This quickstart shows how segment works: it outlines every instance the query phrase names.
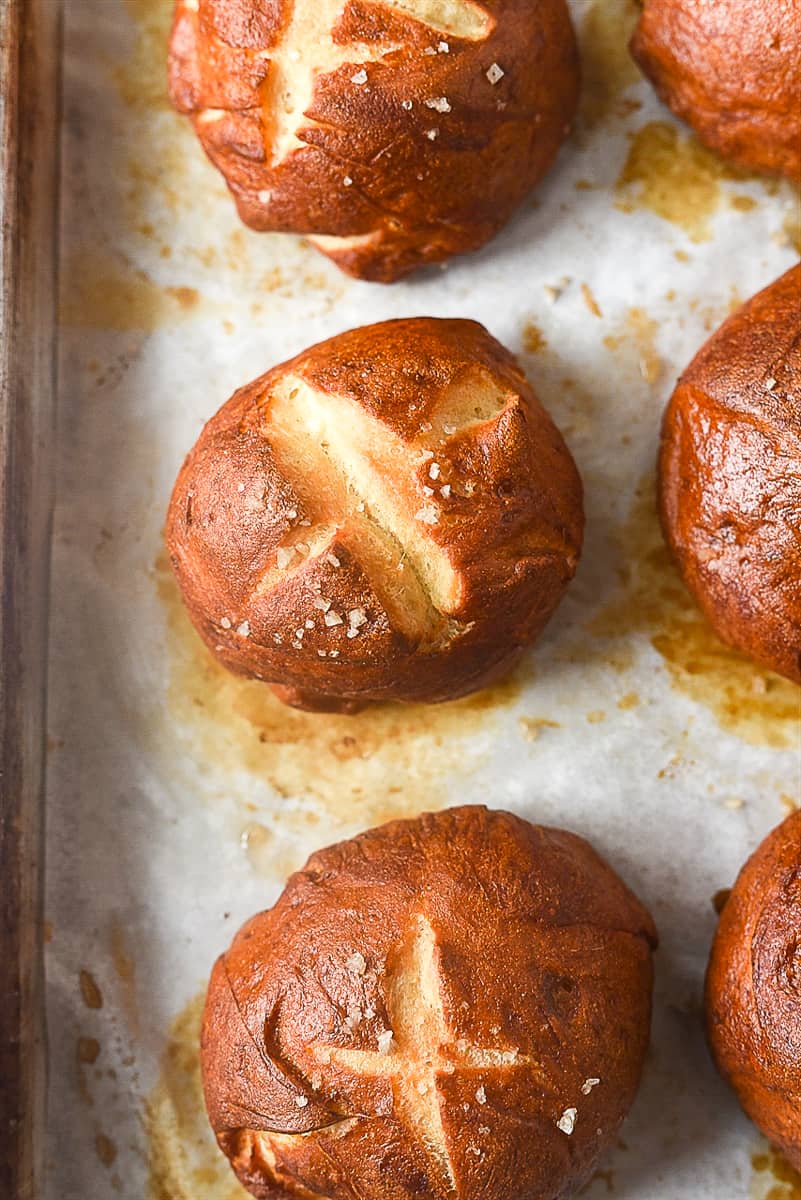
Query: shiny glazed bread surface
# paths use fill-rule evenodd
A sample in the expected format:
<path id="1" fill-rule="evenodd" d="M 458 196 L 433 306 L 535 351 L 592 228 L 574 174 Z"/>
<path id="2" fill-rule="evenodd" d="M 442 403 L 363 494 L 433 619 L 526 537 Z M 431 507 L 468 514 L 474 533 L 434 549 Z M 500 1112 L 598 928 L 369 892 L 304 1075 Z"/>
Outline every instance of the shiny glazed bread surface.
<path id="1" fill-rule="evenodd" d="M 654 927 L 647 911 L 584 840 L 563 831 L 538 827 L 506 813 L 466 807 L 384 826 L 313 855 L 304 869 L 292 877 L 274 908 L 249 921 L 213 970 L 202 1036 L 202 1066 L 210 1122 L 241 1181 L 261 1200 L 301 1197 L 331 1200 L 552 1200 L 572 1194 L 591 1174 L 600 1155 L 610 1146 L 634 1097 L 649 1037 Z"/>

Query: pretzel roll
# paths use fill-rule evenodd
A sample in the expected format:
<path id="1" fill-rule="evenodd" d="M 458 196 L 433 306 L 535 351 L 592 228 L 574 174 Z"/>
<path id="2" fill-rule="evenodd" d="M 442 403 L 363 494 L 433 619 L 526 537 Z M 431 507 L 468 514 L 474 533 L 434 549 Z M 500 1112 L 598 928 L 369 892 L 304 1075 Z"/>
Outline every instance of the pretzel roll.
<path id="1" fill-rule="evenodd" d="M 475 249 L 493 237 L 552 162 L 569 129 L 578 100 L 579 70 L 575 36 L 564 0 L 320 0 L 177 0 L 170 50 L 170 89 L 174 106 L 190 116 L 206 153 L 225 176 L 243 221 L 256 230 L 305 234 L 344 270 L 362 278 L 389 283 L 417 267 Z"/>
<path id="2" fill-rule="evenodd" d="M 469 806 L 389 824 L 316 854 L 290 880 L 275 907 L 251 920 L 213 970 L 205 1009 L 201 1062 L 209 1117 L 219 1143 L 243 1184 L 260 1200 L 367 1200 L 555 1200 L 570 1195 L 589 1178 L 601 1154 L 611 1145 L 636 1093 L 649 1036 L 655 930 L 648 912 L 586 842 L 570 833 L 532 825 L 507 813 Z"/>
<path id="3" fill-rule="evenodd" d="M 801 267 L 795 267 L 741 308 L 710 338 L 681 378 L 665 412 L 660 459 L 660 506 L 664 532 L 686 582 L 720 638 L 765 666 L 801 683 L 801 356 Z"/>
<path id="4" fill-rule="evenodd" d="M 419 318 L 358 328 L 315 346 L 239 391 L 206 426 L 178 477 L 168 514 L 166 543 L 191 618 L 211 650 L 233 671 L 274 683 L 283 699 L 302 707 L 340 710 L 376 700 L 445 700 L 476 690 L 506 671 L 543 628 L 576 568 L 583 527 L 581 483 L 569 451 L 512 357 L 476 322 Z"/>
<path id="5" fill-rule="evenodd" d="M 706 989 L 708 1035 L 717 1066 L 736 1092 L 745 1111 L 770 1141 L 777 1145 L 797 1169 L 801 1171 L 801 812 L 796 811 L 768 836 L 743 869 L 723 909 L 710 960 Z"/>
<path id="6" fill-rule="evenodd" d="M 643 12 L 631 46 L 633 55 L 666 104 L 693 127 L 700 139 L 723 157 L 748 170 L 785 175 L 797 181 L 801 178 L 801 23 L 795 0 L 643 0 Z"/>

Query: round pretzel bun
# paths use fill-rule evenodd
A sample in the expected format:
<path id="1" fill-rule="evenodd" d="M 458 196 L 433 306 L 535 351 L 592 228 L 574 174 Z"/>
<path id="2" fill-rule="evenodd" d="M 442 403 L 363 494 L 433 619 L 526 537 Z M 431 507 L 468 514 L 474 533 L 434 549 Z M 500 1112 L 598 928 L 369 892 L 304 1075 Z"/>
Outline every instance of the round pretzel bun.
<path id="1" fill-rule="evenodd" d="M 570 1195 L 590 1177 L 600 1156 L 610 1147 L 635 1095 L 649 1038 L 655 928 L 648 913 L 606 863 L 580 837 L 479 807 L 465 807 L 391 823 L 315 854 L 289 882 L 275 906 L 247 923 L 213 969 L 202 1031 L 202 1068 L 208 1113 L 219 1143 L 244 1186 L 262 1200 L 556 1200 Z"/>
<path id="2" fill-rule="evenodd" d="M 693 128 L 703 143 L 734 164 L 747 170 L 782 175 L 801 181 L 801 24 L 795 0 L 641 0 L 643 11 L 630 48 L 637 62 L 653 83 L 661 99 Z"/>
<path id="3" fill-rule="evenodd" d="M 580 64 L 566 0 L 350 0 L 177 0 L 169 57 L 170 89 L 175 108 L 190 116 L 203 148 L 225 177 L 244 223 L 257 230 L 304 234 L 347 273 L 388 283 L 421 266 L 478 248 L 494 236 L 549 167 L 570 128 L 578 97 Z"/>
<path id="4" fill-rule="evenodd" d="M 733 1087 L 746 1113 L 772 1143 L 778 1146 L 796 1169 L 801 1170 L 801 812 L 796 811 L 768 836 L 743 869 L 723 909 L 711 955 L 706 986 L 707 1033 L 718 1068 Z"/>
<path id="5" fill-rule="evenodd" d="M 702 349 L 681 378 L 667 408 L 662 431 L 659 492 L 662 526 L 684 579 L 720 639 L 767 667 L 801 683 L 801 354 L 801 267 L 795 267 L 752 299 L 722 325 Z"/>
<path id="6" fill-rule="evenodd" d="M 343 333 L 302 353 L 239 391 L 207 425 L 180 472 L 170 504 L 166 534 L 170 558 L 192 620 L 213 653 L 232 671 L 275 684 L 282 699 L 299 707 L 348 710 L 374 700 L 443 701 L 475 691 L 505 674 L 548 622 L 577 566 L 583 531 L 582 486 L 570 453 L 511 355 L 476 322 L 422 318 L 388 322 Z"/>

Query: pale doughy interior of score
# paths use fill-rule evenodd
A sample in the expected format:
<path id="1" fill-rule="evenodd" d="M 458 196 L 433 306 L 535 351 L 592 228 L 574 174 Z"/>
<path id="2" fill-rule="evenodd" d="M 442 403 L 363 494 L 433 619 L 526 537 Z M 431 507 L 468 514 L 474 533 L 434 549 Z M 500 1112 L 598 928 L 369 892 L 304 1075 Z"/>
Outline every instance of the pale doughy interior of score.
<path id="1" fill-rule="evenodd" d="M 348 398 L 317 391 L 298 376 L 287 376 L 275 386 L 266 402 L 264 433 L 279 471 L 289 483 L 302 508 L 295 515 L 307 524 L 296 523 L 276 551 L 276 558 L 259 583 L 258 592 L 268 591 L 305 563 L 328 552 L 337 541 L 352 550 L 384 605 L 393 627 L 424 645 L 457 635 L 461 627 L 449 617 L 461 604 L 463 581 L 448 555 L 426 531 L 437 525 L 444 510 L 435 490 L 419 480 L 433 456 L 424 434 L 416 445 L 406 442 Z M 487 374 L 472 374 L 452 387 L 437 413 L 430 437 L 438 442 L 465 428 L 494 420 L 509 400 Z"/>
<path id="2" fill-rule="evenodd" d="M 310 123 L 306 115 L 311 106 L 316 80 L 320 75 L 330 74 L 346 64 L 354 65 L 353 87 L 367 86 L 365 68 L 400 47 L 390 43 L 336 43 L 333 34 L 346 6 L 346 0 L 294 0 L 293 15 L 279 45 L 269 51 L 270 69 L 262 90 L 262 104 L 265 133 L 273 165 L 277 165 L 293 150 L 303 145 L 298 133 Z M 430 27 L 434 35 L 479 41 L 487 37 L 494 23 L 487 11 L 472 0 L 382 0 L 381 7 L 409 16 Z"/>
<path id="3" fill-rule="evenodd" d="M 440 959 L 434 928 L 420 913 L 412 919 L 403 942 L 387 962 L 385 988 L 387 1014 L 391 1027 L 379 1040 L 378 1051 L 365 1051 L 320 1044 L 308 1048 L 319 1076 L 330 1066 L 362 1078 L 389 1078 L 392 1083 L 394 1115 L 423 1147 L 446 1194 L 455 1194 L 456 1178 L 443 1123 L 438 1078 L 444 1074 L 475 1072 L 476 1105 L 486 1104 L 485 1073 L 524 1067 L 548 1091 L 548 1083 L 538 1062 L 512 1048 L 485 1047 L 452 1037 L 443 1006 L 440 981 Z M 275 1163 L 274 1149 L 290 1150 L 298 1137 L 262 1133 L 258 1136 L 265 1151 L 265 1161 Z M 320 1132 L 330 1136 L 343 1136 L 353 1124 L 346 1121 Z"/>

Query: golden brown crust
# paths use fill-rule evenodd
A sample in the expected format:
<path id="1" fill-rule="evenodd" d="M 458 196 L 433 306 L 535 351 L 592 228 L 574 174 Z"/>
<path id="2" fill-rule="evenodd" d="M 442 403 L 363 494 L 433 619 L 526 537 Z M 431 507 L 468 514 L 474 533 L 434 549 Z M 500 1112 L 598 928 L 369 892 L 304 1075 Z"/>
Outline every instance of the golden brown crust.
<path id="1" fill-rule="evenodd" d="M 191 617 L 209 647 L 230 669 L 280 685 L 282 698 L 306 708 L 346 708 L 372 700 L 447 700 L 484 686 L 509 669 L 547 622 L 576 568 L 583 527 L 581 484 L 569 451 L 511 355 L 476 322 L 419 318 L 355 329 L 312 348 L 236 393 L 208 424 L 178 477 L 167 519 L 167 547 Z"/>
<path id="2" fill-rule="evenodd" d="M 276 905 L 247 924 L 213 970 L 202 1036 L 202 1067 L 210 1121 L 241 1180 L 257 1197 L 393 1200 L 557 1200 L 582 1184 L 612 1140 L 634 1097 L 649 1036 L 654 926 L 647 911 L 585 841 L 567 832 L 533 826 L 509 814 L 473 806 L 392 823 L 315 854 L 302 871 L 292 876 Z"/>
<path id="3" fill-rule="evenodd" d="M 225 176 L 244 222 L 257 230 L 294 232 L 324 239 L 316 244 L 349 274 L 389 283 L 417 267 L 475 249 L 494 236 L 549 166 L 569 129 L 578 97 L 578 54 L 565 0 L 373 0 L 297 0 L 295 12 L 289 0 L 178 0 L 170 50 L 170 88 L 174 106 L 190 116 L 206 153 Z"/>
<path id="4" fill-rule="evenodd" d="M 632 42 L 632 53 L 666 104 L 693 127 L 701 140 L 724 157 L 743 168 L 801 179 L 801 25 L 795 0 L 713 0 L 644 0 L 643 12 Z"/>
<path id="5" fill-rule="evenodd" d="M 801 351 L 801 267 L 795 267 L 757 295 L 715 333 L 682 376 L 668 406 L 663 425 L 660 464 L 660 503 L 663 528 L 684 579 L 720 638 L 764 665 L 801 683 Z"/>
<path id="6" fill-rule="evenodd" d="M 801 1170 L 801 812 L 795 812 L 768 836 L 743 869 L 722 912 L 707 974 L 706 1001 L 709 1040 L 719 1069 L 734 1088 L 745 1111 L 771 1141 L 780 1147 L 794 1166 Z"/>

